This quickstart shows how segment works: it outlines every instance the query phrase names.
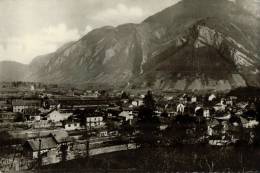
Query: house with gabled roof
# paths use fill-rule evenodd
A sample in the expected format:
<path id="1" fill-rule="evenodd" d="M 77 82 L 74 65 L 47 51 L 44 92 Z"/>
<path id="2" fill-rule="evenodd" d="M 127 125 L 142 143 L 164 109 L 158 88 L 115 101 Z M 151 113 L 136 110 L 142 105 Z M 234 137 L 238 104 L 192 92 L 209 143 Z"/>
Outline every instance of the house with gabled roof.
<path id="1" fill-rule="evenodd" d="M 23 149 L 25 156 L 26 156 L 32 159 L 36 159 L 39 157 L 39 153 L 42 157 L 47 157 L 49 152 L 52 151 L 57 151 L 57 144 L 54 138 L 52 137 L 46 137 L 44 138 L 40 138 L 30 139 L 26 141 L 23 145 Z"/>

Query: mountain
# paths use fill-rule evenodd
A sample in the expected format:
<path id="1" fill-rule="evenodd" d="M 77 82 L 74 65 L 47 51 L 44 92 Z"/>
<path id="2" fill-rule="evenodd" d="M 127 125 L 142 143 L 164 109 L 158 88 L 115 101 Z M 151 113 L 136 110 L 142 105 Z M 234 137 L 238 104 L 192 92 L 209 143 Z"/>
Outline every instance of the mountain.
<path id="1" fill-rule="evenodd" d="M 24 78 L 31 81 L 38 81 L 39 78 L 42 78 L 40 77 L 41 73 L 41 69 L 45 68 L 48 64 L 51 59 L 54 58 L 71 46 L 75 43 L 74 42 L 70 42 L 65 44 L 55 51 L 55 52 L 44 55 L 40 55 L 40 56 L 34 58 L 29 65 L 29 70 L 26 74 Z M 43 82 L 46 82 L 44 81 L 40 80 Z"/>
<path id="2" fill-rule="evenodd" d="M 17 81 L 24 80 L 24 76 L 27 74 L 28 66 L 20 63 L 9 61 L 3 61 L 1 62 L 0 63 L 0 81 L 9 81 L 7 82 L 13 81 Z"/>
<path id="3" fill-rule="evenodd" d="M 260 22 L 259 18 L 253 13 L 249 12 L 247 4 L 226 0 L 183 0 L 178 3 L 146 19 L 141 24 L 126 24 L 115 27 L 107 26 L 94 30 L 76 42 L 71 43 L 53 53 L 36 58 L 30 65 L 30 72 L 26 78 L 30 80 L 48 82 L 66 83 L 81 84 L 99 84 L 118 86 L 125 86 L 131 88 L 147 88 L 169 90 L 173 89 L 178 90 L 228 90 L 234 88 L 249 86 L 260 87 L 260 51 L 258 48 L 260 45 L 260 34 L 259 30 Z"/>

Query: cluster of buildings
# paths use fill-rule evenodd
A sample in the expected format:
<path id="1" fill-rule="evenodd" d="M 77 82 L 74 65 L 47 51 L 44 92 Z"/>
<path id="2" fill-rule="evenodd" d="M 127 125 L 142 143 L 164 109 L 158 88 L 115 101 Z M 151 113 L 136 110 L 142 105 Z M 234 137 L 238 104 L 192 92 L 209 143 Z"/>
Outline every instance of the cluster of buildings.
<path id="1" fill-rule="evenodd" d="M 207 96 L 199 99 L 195 96 L 190 96 L 186 95 L 181 96 L 177 102 L 175 99 L 176 105 L 176 113 L 179 117 L 183 117 L 187 116 L 192 117 L 199 119 L 199 123 L 204 123 L 207 129 L 205 136 L 203 136 L 208 142 L 211 145 L 221 146 L 226 145 L 240 143 L 245 143 L 252 144 L 254 140 L 255 134 L 254 130 L 259 124 L 258 113 L 256 107 L 258 103 L 256 97 L 254 100 L 250 99 L 244 99 L 242 100 L 237 97 L 233 96 L 217 96 L 213 94 Z"/>
<path id="2" fill-rule="evenodd" d="M 18 152 L 23 154 L 20 156 L 16 155 L 15 162 L 19 165 L 17 169 L 22 170 L 37 166 L 40 158 L 41 165 L 46 165 L 60 162 L 63 160 L 69 160 L 92 155 L 101 154 L 104 152 L 118 151 L 128 149 L 131 142 L 127 141 L 122 141 L 121 136 L 121 131 L 122 125 L 131 125 L 136 115 L 133 110 L 135 106 L 126 107 L 125 104 L 133 105 L 120 97 L 107 97 L 103 98 L 98 94 L 93 95 L 92 91 L 92 96 L 87 98 L 87 95 L 79 96 L 63 96 L 65 95 L 54 96 L 50 94 L 40 95 L 36 98 L 4 98 L 0 103 L 0 126 L 6 129 L 7 133 L 12 137 L 9 141 L 15 141 L 12 139 L 19 139 L 17 145 Z M 11 152 L 9 157 L 13 157 L 14 153 Z M 11 160 L 10 158 L 6 157 L 7 159 Z"/>
<path id="3" fill-rule="evenodd" d="M 39 93 L 37 97 L 29 98 L 19 98 L 11 97 L 2 98 L 0 102 L 0 126 L 5 127 L 10 124 L 12 127 L 8 132 L 16 138 L 20 138 L 24 142 L 15 144 L 21 147 L 23 161 L 18 161 L 21 166 L 28 165 L 27 168 L 40 164 L 45 165 L 59 162 L 63 160 L 69 160 L 87 156 L 91 153 L 94 155 L 103 151 L 117 151 L 117 148 L 108 148 L 104 149 L 104 147 L 118 147 L 123 150 L 126 144 L 128 149 L 130 144 L 134 142 L 130 140 L 122 140 L 124 136 L 134 139 L 139 132 L 138 126 L 136 124 L 139 119 L 139 109 L 145 104 L 144 101 L 145 94 L 131 95 L 122 94 L 122 91 L 112 96 L 104 95 L 97 91 L 88 91 L 81 95 L 55 95 L 48 93 Z M 153 116 L 158 117 L 160 121 L 159 130 L 166 131 L 173 121 L 179 121 L 179 117 L 196 117 L 196 123 L 206 123 L 206 133 L 201 135 L 207 140 L 210 145 L 222 146 L 244 140 L 237 133 L 242 133 L 240 129 L 248 129 L 247 134 L 247 140 L 250 144 L 254 139 L 253 130 L 259 123 L 256 117 L 256 103 L 248 100 L 241 100 L 237 97 L 211 94 L 206 96 L 200 96 L 193 94 L 184 94 L 178 95 L 165 94 L 161 95 L 154 95 L 154 99 L 156 103 L 156 109 Z M 134 130 L 126 135 L 124 128 L 131 126 Z M 21 131 L 21 124 L 28 127 Z M 186 129 L 188 135 L 192 133 L 192 130 Z"/>

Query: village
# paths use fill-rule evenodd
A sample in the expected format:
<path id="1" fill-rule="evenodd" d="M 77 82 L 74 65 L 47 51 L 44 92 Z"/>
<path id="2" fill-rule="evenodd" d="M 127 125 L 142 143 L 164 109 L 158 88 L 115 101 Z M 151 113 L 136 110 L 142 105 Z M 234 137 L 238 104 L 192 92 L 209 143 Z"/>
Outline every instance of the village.
<path id="1" fill-rule="evenodd" d="M 132 93 L 124 90 L 113 91 L 99 90 L 81 90 L 56 86 L 43 86 L 33 83 L 22 85 L 17 89 L 17 84 L 4 83 L 0 93 L 0 122 L 1 148 L 0 171 L 4 172 L 26 170 L 34 170 L 44 166 L 81 158 L 93 157 L 100 154 L 139 149 L 147 145 L 152 146 L 166 146 L 202 144 L 217 147 L 223 147 L 231 145 L 255 145 L 258 141 L 256 130 L 259 126 L 259 97 L 241 97 L 234 95 L 219 93 L 213 91 L 209 94 L 198 94 L 194 92 L 169 92 L 161 93 L 146 91 Z"/>

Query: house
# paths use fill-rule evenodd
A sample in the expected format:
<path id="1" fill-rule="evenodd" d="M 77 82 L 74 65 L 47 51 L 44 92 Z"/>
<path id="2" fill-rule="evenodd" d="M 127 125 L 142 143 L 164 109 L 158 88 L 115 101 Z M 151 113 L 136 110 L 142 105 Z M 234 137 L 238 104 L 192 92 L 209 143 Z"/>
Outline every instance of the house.
<path id="1" fill-rule="evenodd" d="M 210 117 L 210 110 L 207 108 L 206 107 L 203 111 L 203 117 L 208 118 Z"/>
<path id="2" fill-rule="evenodd" d="M 3 104 L 4 105 L 8 103 L 4 100 L 0 100 L 0 108 Z"/>
<path id="3" fill-rule="evenodd" d="M 42 157 L 49 157 L 51 156 L 50 153 L 54 153 L 50 151 L 57 151 L 56 146 L 57 148 L 57 145 L 55 141 L 52 137 L 48 137 L 44 138 L 39 138 L 27 140 L 23 145 L 23 149 L 24 155 L 32 159 L 36 159 L 39 157 L 39 153 Z"/>
<path id="4" fill-rule="evenodd" d="M 215 128 L 216 129 L 215 127 L 219 126 L 220 123 L 215 119 L 214 119 L 208 122 L 207 131 L 208 136 L 214 136 L 212 135 L 216 134 Z"/>
<path id="5" fill-rule="evenodd" d="M 125 122 L 126 121 L 129 121 L 130 124 L 132 124 L 132 121 L 134 117 L 133 114 L 133 110 L 132 109 L 124 108 L 123 107 L 121 114 L 120 112 L 118 116 L 123 118 Z"/>
<path id="6" fill-rule="evenodd" d="M 13 113 L 14 112 L 18 112 L 23 113 L 27 111 L 29 109 L 33 110 L 38 109 L 41 107 L 41 100 L 31 100 L 15 99 L 17 100 L 12 100 Z"/>
<path id="7" fill-rule="evenodd" d="M 137 99 L 133 101 L 132 102 L 132 106 L 136 107 L 144 105 L 143 99 Z"/>
<path id="8" fill-rule="evenodd" d="M 59 111 L 55 110 L 51 112 L 50 112 L 47 117 L 48 117 L 47 119 L 53 122 L 57 122 L 61 121 L 66 120 L 71 116 L 74 114 L 72 113 L 62 113 Z"/>
<path id="9" fill-rule="evenodd" d="M 120 133 L 116 130 L 111 130 L 113 131 L 109 131 L 108 134 L 110 136 L 118 136 L 119 134 Z"/>
<path id="10" fill-rule="evenodd" d="M 160 110 L 155 110 L 154 112 L 155 116 L 160 117 L 161 116 L 163 112 L 159 111 Z"/>
<path id="11" fill-rule="evenodd" d="M 196 103 L 197 102 L 197 98 L 198 97 L 194 96 L 192 97 L 191 98 L 191 103 Z"/>
<path id="12" fill-rule="evenodd" d="M 0 112 L 0 122 L 13 122 L 16 117 L 16 113 L 10 112 Z"/>
<path id="13" fill-rule="evenodd" d="M 98 136 L 101 137 L 107 137 L 108 135 L 108 131 L 106 130 L 102 130 L 104 131 L 100 131 Z"/>
<path id="14" fill-rule="evenodd" d="M 177 106 L 177 113 L 183 114 L 184 112 L 185 106 L 181 103 L 180 102 Z"/>
<path id="15" fill-rule="evenodd" d="M 40 121 L 41 120 L 41 116 L 40 115 L 36 115 L 34 116 L 30 116 L 30 120 L 33 121 Z"/>
<path id="16" fill-rule="evenodd" d="M 168 125 L 166 124 L 161 124 L 159 127 L 160 130 L 163 131 L 167 129 L 168 127 Z"/>
<path id="17" fill-rule="evenodd" d="M 232 128 L 229 123 L 228 121 L 218 121 L 214 120 L 211 125 L 211 126 L 208 126 L 209 144 L 209 145 L 216 146 L 222 146 L 226 145 L 235 144 L 238 140 L 239 139 L 233 136 L 235 135 L 231 135 L 228 133 L 226 133 L 232 129 L 229 128 Z M 216 125 L 212 125 L 213 123 Z"/>
<path id="18" fill-rule="evenodd" d="M 7 111 L 11 110 L 11 105 L 6 102 L 8 101 L 4 101 L 0 100 L 0 111 Z"/>
<path id="19" fill-rule="evenodd" d="M 119 135 L 119 132 L 116 130 L 109 131 L 107 130 L 101 130 L 100 132 L 99 130 L 98 136 L 101 137 L 115 137 Z"/>
<path id="20" fill-rule="evenodd" d="M 86 126 L 90 128 L 93 128 L 91 127 L 96 128 L 101 127 L 105 125 L 104 120 L 103 122 L 103 117 L 101 116 L 90 115 L 92 116 L 87 116 L 86 119 Z"/>
<path id="21" fill-rule="evenodd" d="M 233 106 L 233 100 L 229 99 L 226 101 L 226 105 Z"/>
<path id="22" fill-rule="evenodd" d="M 252 128 L 256 127 L 259 123 L 258 121 L 254 120 L 247 120 L 246 118 L 242 117 L 240 117 L 242 125 L 244 128 Z"/>
<path id="23" fill-rule="evenodd" d="M 80 97 L 94 98 L 98 98 L 101 94 L 97 91 L 87 91 L 84 93 L 85 94 Z"/>
<path id="24" fill-rule="evenodd" d="M 215 94 L 211 94 L 208 98 L 208 102 L 209 100 L 210 102 L 216 99 L 216 98 Z"/>
<path id="25" fill-rule="evenodd" d="M 69 131 L 76 130 L 82 129 L 81 128 L 80 123 L 78 122 L 66 122 L 64 125 L 65 130 Z"/>
<path id="26" fill-rule="evenodd" d="M 114 106 L 116 107 L 111 107 L 107 109 L 108 117 L 112 117 L 119 116 L 117 115 L 121 112 L 121 108 L 118 106 Z"/>

